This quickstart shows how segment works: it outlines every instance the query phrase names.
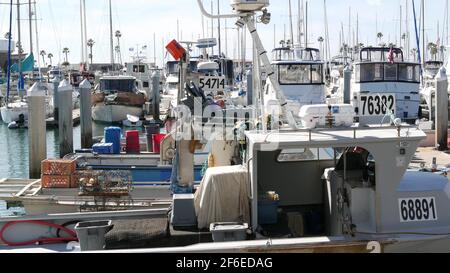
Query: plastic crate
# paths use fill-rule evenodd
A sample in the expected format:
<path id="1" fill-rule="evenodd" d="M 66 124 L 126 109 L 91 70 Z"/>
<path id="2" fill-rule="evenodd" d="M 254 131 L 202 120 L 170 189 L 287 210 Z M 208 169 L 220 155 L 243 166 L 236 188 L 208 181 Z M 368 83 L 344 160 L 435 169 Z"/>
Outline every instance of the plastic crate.
<path id="1" fill-rule="evenodd" d="M 43 175 L 41 180 L 43 189 L 44 188 L 71 188 L 72 185 L 71 182 L 72 181 L 71 176 L 67 176 L 47 175 Z"/>
<path id="2" fill-rule="evenodd" d="M 114 150 L 113 143 L 100 143 L 93 145 L 93 152 L 99 154 L 113 154 L 114 152 Z"/>
<path id="3" fill-rule="evenodd" d="M 259 200 L 258 203 L 258 223 L 264 225 L 270 225 L 277 224 L 278 222 L 278 213 L 279 201 Z"/>
<path id="4" fill-rule="evenodd" d="M 214 242 L 222 242 L 239 241 L 243 241 L 247 239 L 247 231 L 249 227 L 248 224 L 236 223 L 214 223 L 210 225 L 210 231 L 212 234 Z"/>
<path id="5" fill-rule="evenodd" d="M 44 175 L 69 176 L 76 171 L 77 164 L 75 160 L 52 159 L 47 159 L 47 160 L 42 161 L 41 167 L 43 176 Z"/>

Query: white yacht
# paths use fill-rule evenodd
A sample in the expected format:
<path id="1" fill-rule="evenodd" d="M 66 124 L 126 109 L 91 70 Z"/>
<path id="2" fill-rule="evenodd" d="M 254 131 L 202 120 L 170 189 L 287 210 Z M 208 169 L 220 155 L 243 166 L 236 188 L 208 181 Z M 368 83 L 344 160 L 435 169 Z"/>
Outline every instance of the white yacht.
<path id="1" fill-rule="evenodd" d="M 138 81 L 135 77 L 127 76 L 107 76 L 100 78 L 100 83 L 96 88 L 93 95 L 93 105 L 92 112 L 93 120 L 106 123 L 117 123 L 126 120 L 128 115 L 142 117 L 143 113 L 144 105 L 146 101 L 146 95 L 142 88 L 142 83 Z"/>

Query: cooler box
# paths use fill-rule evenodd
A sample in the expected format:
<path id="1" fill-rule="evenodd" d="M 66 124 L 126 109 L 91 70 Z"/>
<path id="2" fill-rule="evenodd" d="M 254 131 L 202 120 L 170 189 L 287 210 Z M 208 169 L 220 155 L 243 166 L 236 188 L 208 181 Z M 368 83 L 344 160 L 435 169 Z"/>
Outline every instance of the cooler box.
<path id="1" fill-rule="evenodd" d="M 113 154 L 114 152 L 114 148 L 112 143 L 98 143 L 93 146 L 93 152 L 99 154 Z"/>
<path id="2" fill-rule="evenodd" d="M 279 201 L 259 200 L 258 203 L 258 223 L 264 225 L 270 225 L 277 224 L 278 222 L 278 213 Z"/>
<path id="3" fill-rule="evenodd" d="M 116 154 L 120 154 L 121 150 L 121 139 L 122 129 L 118 127 L 107 127 L 109 128 L 105 128 L 105 134 L 104 139 L 105 137 L 105 143 L 112 143 L 113 145 L 113 153 Z"/>
<path id="4" fill-rule="evenodd" d="M 127 131 L 126 134 L 126 152 L 129 154 L 139 154 L 140 152 L 140 146 L 139 131 L 133 130 L 135 131 Z"/>

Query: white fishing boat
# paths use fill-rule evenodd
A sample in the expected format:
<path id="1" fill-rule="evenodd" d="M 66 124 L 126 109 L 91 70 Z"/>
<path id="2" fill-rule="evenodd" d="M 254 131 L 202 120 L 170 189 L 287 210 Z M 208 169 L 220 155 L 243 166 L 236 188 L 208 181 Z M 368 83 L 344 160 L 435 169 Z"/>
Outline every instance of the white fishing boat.
<path id="1" fill-rule="evenodd" d="M 143 111 L 146 100 L 146 92 L 139 88 L 140 86 L 135 77 L 127 76 L 106 76 L 101 78 L 100 79 L 100 83 L 98 87 L 94 92 L 93 97 L 93 105 L 92 112 L 93 120 L 106 123 L 117 123 L 126 120 L 128 115 L 143 117 Z"/>
<path id="2" fill-rule="evenodd" d="M 274 49 L 273 53 L 272 64 L 275 70 L 277 80 L 282 92 L 286 98 L 288 112 L 289 111 L 298 115 L 301 107 L 306 105 L 323 104 L 326 100 L 326 88 L 324 78 L 324 63 L 321 59 L 319 50 L 311 48 L 299 48 L 283 47 Z M 271 80 L 269 78 L 265 87 L 264 102 L 266 107 L 272 104 L 277 104 L 279 98 L 276 90 Z"/>

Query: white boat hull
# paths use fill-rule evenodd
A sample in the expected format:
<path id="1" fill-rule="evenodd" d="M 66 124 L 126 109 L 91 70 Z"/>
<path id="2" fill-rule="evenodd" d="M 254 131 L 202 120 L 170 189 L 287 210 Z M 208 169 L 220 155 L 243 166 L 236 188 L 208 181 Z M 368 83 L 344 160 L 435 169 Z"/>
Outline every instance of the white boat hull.
<path id="1" fill-rule="evenodd" d="M 96 104 L 92 109 L 92 116 L 94 121 L 109 123 L 118 123 L 123 121 L 127 119 L 127 115 L 131 115 L 139 117 L 143 115 L 143 107 L 137 107 L 121 105 L 114 105 Z"/>
<path id="2" fill-rule="evenodd" d="M 13 105 L 10 107 L 6 107 L 6 106 L 1 108 L 1 113 L 2 121 L 7 124 L 9 124 L 12 122 L 19 121 L 20 114 L 21 115 L 23 115 L 25 120 L 29 119 L 28 118 L 28 106 L 26 103 L 18 105 Z"/>

